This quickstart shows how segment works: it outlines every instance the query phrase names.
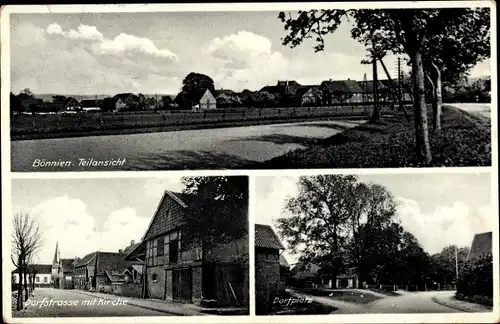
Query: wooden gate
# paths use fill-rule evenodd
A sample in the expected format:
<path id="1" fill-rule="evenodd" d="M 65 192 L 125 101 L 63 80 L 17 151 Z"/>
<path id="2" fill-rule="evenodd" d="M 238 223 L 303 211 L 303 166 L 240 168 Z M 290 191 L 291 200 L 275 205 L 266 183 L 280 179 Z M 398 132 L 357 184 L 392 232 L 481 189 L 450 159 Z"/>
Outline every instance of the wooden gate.
<path id="1" fill-rule="evenodd" d="M 173 270 L 172 275 L 172 293 L 174 302 L 181 302 L 192 303 L 192 269 L 190 268 L 185 269 Z"/>

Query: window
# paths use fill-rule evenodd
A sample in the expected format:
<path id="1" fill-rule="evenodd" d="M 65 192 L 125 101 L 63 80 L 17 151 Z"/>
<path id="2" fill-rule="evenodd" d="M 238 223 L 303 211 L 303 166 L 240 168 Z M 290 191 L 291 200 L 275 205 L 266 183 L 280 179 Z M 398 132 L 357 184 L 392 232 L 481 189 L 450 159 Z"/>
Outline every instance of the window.
<path id="1" fill-rule="evenodd" d="M 165 241 L 164 237 L 161 237 L 157 239 L 157 256 L 163 256 L 164 254 L 164 241 Z"/>
<path id="2" fill-rule="evenodd" d="M 179 251 L 178 247 L 179 247 L 178 241 L 179 243 L 178 239 L 173 239 L 175 240 L 170 240 L 169 245 L 169 263 L 177 263 L 178 261 L 178 254 Z"/>
<path id="3" fill-rule="evenodd" d="M 157 274 L 153 274 L 152 277 L 152 281 L 154 282 L 158 282 L 158 278 Z"/>
<path id="4" fill-rule="evenodd" d="M 47 283 L 48 281 L 48 279 L 45 275 L 44 279 L 44 283 Z"/>
<path id="5" fill-rule="evenodd" d="M 40 277 L 38 276 L 36 276 L 35 280 L 37 283 L 40 282 Z"/>

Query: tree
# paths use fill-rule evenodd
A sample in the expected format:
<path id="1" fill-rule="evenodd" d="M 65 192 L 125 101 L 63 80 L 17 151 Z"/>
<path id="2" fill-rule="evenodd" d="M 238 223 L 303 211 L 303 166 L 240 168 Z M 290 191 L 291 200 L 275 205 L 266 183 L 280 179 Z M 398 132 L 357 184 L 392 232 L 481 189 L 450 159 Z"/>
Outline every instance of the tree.
<path id="1" fill-rule="evenodd" d="M 461 17 L 460 24 L 447 24 L 442 32 L 428 37 L 423 47 L 423 54 L 426 73 L 433 90 L 433 131 L 440 131 L 441 127 L 441 114 L 443 99 L 442 92 L 443 84 L 452 84 L 460 79 L 465 75 L 479 62 L 490 56 L 490 8 L 461 8 L 456 10 L 456 15 Z"/>
<path id="2" fill-rule="evenodd" d="M 283 40 L 283 44 L 293 47 L 300 45 L 304 39 L 315 37 L 316 44 L 314 48 L 316 52 L 324 50 L 324 36 L 336 31 L 339 25 L 348 17 L 355 23 L 351 33 L 352 37 L 372 49 L 371 55 L 379 59 L 390 52 L 394 54 L 404 53 L 408 55 L 412 66 L 416 152 L 420 161 L 425 164 L 431 163 L 432 159 L 428 134 L 427 110 L 425 99 L 425 82 L 423 56 L 425 43 L 435 35 L 439 35 L 445 27 L 455 25 L 460 26 L 463 15 L 462 9 L 448 8 L 441 9 L 370 9 L 348 10 L 319 10 L 299 11 L 297 19 L 287 15 L 281 11 L 278 17 L 284 24 L 285 30 L 289 33 Z"/>
<path id="3" fill-rule="evenodd" d="M 191 72 L 186 76 L 182 82 L 182 91 L 190 93 L 203 90 L 208 89 L 215 92 L 214 80 L 207 75 L 193 72 Z"/>
<path id="4" fill-rule="evenodd" d="M 171 96 L 170 96 L 165 95 L 161 97 L 161 107 L 166 110 L 171 108 L 171 104 L 173 103 L 173 100 Z"/>
<path id="5" fill-rule="evenodd" d="M 148 101 L 144 94 L 140 93 L 138 95 L 137 108 L 136 106 L 137 110 L 146 110 Z"/>
<path id="6" fill-rule="evenodd" d="M 13 116 L 15 112 L 20 113 L 21 113 L 21 106 L 20 101 L 18 96 L 11 92 L 10 93 L 10 110 L 11 116 Z"/>
<path id="7" fill-rule="evenodd" d="M 241 100 L 238 96 L 234 95 L 229 95 L 225 93 L 221 93 L 217 98 L 217 106 L 219 106 L 225 108 L 231 108 L 242 104 Z"/>
<path id="8" fill-rule="evenodd" d="M 42 246 L 43 244 L 42 235 L 36 222 L 29 214 L 15 214 L 13 218 L 12 246 L 11 255 L 11 260 L 17 270 L 19 280 L 17 302 L 17 311 L 23 309 L 23 286 L 25 291 L 24 300 L 28 300 L 28 285 L 27 280 L 29 261 L 34 259 L 34 257 Z"/>
<path id="9" fill-rule="evenodd" d="M 103 99 L 100 105 L 101 110 L 104 112 L 111 112 L 115 110 L 115 103 L 114 99 L 110 97 L 107 97 Z"/>
<path id="10" fill-rule="evenodd" d="M 54 95 L 56 96 L 52 96 L 52 102 L 57 103 L 64 103 L 66 101 L 67 97 L 66 96 L 58 95 Z"/>
<path id="11" fill-rule="evenodd" d="M 367 273 L 382 263 L 377 261 L 386 249 L 381 242 L 375 242 L 375 238 L 385 238 L 381 233 L 391 224 L 395 212 L 393 198 L 382 186 L 360 183 L 356 176 L 327 175 L 323 176 L 300 177 L 298 183 L 299 189 L 298 196 L 287 199 L 284 210 L 291 217 L 282 217 L 277 220 L 277 226 L 282 236 L 294 253 L 300 253 L 301 261 L 317 263 L 322 269 L 328 269 L 329 275 L 334 276 L 348 267 L 356 267 L 360 275 L 364 280 L 368 277 Z"/>
<path id="12" fill-rule="evenodd" d="M 455 251 L 457 251 L 458 266 L 459 272 L 464 265 L 466 261 L 469 251 L 469 247 L 464 247 L 460 248 L 453 245 L 445 247 L 441 252 L 431 255 L 432 265 L 432 274 L 433 281 L 443 285 L 451 284 L 455 282 L 457 277 L 456 269 L 456 265 Z"/>
<path id="13" fill-rule="evenodd" d="M 188 213 L 185 226 L 189 228 L 190 238 L 186 239 L 190 241 L 200 238 L 204 250 L 219 244 L 227 243 L 242 237 L 248 233 L 248 177 L 244 176 L 216 176 L 212 177 L 185 177 L 181 180 L 185 186 L 183 193 L 190 196 L 190 212 Z"/>
<path id="14" fill-rule="evenodd" d="M 254 100 L 260 107 L 264 107 L 265 108 L 275 102 L 275 96 L 272 94 L 266 91 L 260 91 L 256 93 Z"/>
<path id="15" fill-rule="evenodd" d="M 34 98 L 34 94 L 33 93 L 29 88 L 24 88 L 18 95 L 20 101 L 27 99 L 32 99 Z"/>

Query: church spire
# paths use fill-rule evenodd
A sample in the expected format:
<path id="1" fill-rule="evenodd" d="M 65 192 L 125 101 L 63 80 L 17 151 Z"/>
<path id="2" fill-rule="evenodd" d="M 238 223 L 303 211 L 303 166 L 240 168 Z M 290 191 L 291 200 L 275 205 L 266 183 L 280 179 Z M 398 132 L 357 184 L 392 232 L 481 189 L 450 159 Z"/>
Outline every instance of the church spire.
<path id="1" fill-rule="evenodd" d="M 56 246 L 54 257 L 53 264 L 58 264 L 60 261 L 60 254 L 58 246 L 58 242 L 57 241 Z"/>

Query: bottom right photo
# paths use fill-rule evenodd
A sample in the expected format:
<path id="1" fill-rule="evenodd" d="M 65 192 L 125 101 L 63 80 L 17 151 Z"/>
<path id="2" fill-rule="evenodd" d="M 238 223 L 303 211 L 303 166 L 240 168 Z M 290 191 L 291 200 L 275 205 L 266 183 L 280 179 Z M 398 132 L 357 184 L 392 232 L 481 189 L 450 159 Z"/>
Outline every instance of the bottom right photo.
<path id="1" fill-rule="evenodd" d="M 352 174 L 335 174 L 292 176 L 257 176 L 255 182 L 255 297 L 256 315 L 300 315 L 401 313 L 422 313 L 426 314 L 472 312 L 484 313 L 493 311 L 493 255 L 497 253 L 493 248 L 493 233 L 498 228 L 491 189 L 492 181 L 490 173 L 433 173 Z"/>

